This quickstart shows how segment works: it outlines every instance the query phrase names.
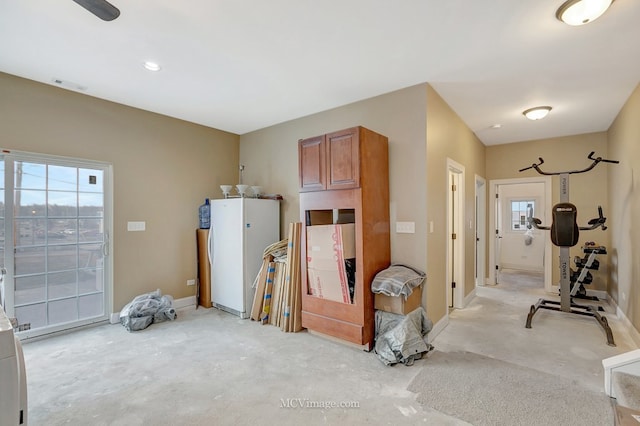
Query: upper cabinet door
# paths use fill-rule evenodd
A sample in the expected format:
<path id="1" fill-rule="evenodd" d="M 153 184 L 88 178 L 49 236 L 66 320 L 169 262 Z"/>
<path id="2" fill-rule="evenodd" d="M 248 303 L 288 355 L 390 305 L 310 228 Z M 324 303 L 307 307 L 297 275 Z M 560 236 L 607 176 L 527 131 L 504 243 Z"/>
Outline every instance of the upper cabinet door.
<path id="1" fill-rule="evenodd" d="M 300 192 L 318 191 L 327 189 L 326 180 L 326 160 L 325 135 L 299 140 L 299 151 L 298 155 L 299 161 L 299 180 Z"/>
<path id="2" fill-rule="evenodd" d="M 331 190 L 356 188 L 360 186 L 359 153 L 359 128 L 356 127 L 332 133 L 326 135 L 327 177 L 326 188 Z"/>

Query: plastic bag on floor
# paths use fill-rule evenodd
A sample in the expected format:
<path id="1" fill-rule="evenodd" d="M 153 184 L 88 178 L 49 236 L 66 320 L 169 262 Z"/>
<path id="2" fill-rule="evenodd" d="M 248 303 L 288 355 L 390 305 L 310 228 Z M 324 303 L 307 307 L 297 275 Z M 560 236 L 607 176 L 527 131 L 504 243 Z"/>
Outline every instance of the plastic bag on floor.
<path id="1" fill-rule="evenodd" d="M 175 310 L 172 306 L 173 302 L 172 296 L 168 295 L 162 296 L 159 289 L 156 291 L 137 296 L 120 311 L 120 323 L 129 331 L 138 331 L 146 328 L 154 322 L 159 322 L 167 320 L 173 320 L 177 317 Z"/>
<path id="2" fill-rule="evenodd" d="M 428 352 L 432 350 L 433 346 L 427 342 L 427 335 L 433 327 L 432 321 L 427 317 L 424 309 L 420 307 L 405 316 L 377 310 L 375 314 L 376 338 L 374 351 L 379 359 L 386 365 L 393 365 L 397 363 L 402 363 L 406 365 L 412 365 L 415 360 L 419 359 Z"/>

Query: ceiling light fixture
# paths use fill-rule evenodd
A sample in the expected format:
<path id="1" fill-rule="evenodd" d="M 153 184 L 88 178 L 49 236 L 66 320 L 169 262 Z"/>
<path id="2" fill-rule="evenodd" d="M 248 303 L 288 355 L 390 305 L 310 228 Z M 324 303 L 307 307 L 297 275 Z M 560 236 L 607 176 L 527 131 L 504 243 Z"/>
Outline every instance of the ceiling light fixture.
<path id="1" fill-rule="evenodd" d="M 161 69 L 160 65 L 154 62 L 149 61 L 145 61 L 143 65 L 145 69 L 146 69 L 150 71 L 158 71 Z"/>
<path id="2" fill-rule="evenodd" d="M 586 24 L 595 20 L 605 13 L 614 0 L 568 0 L 560 6 L 556 13 L 557 19 L 569 25 L 577 26 Z"/>
<path id="3" fill-rule="evenodd" d="M 539 120 L 547 116 L 547 114 L 551 111 L 552 107 L 548 106 L 540 106 L 532 108 L 523 111 L 523 115 L 530 120 Z"/>

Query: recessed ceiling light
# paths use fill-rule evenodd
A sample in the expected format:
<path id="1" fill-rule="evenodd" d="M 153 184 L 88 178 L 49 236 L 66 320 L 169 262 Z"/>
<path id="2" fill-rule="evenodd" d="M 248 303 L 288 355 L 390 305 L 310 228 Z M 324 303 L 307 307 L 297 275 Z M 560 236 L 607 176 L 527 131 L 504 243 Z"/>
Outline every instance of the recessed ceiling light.
<path id="1" fill-rule="evenodd" d="M 551 111 L 552 107 L 548 106 L 540 106 L 532 108 L 526 110 L 522 113 L 525 117 L 531 120 L 539 120 L 547 116 L 547 114 Z"/>
<path id="2" fill-rule="evenodd" d="M 158 71 L 161 69 L 160 65 L 154 62 L 149 61 L 145 61 L 143 65 L 145 69 L 146 69 L 150 71 Z"/>
<path id="3" fill-rule="evenodd" d="M 490 126 L 490 129 L 499 129 L 503 126 L 500 124 L 494 124 Z"/>
<path id="4" fill-rule="evenodd" d="M 614 0 L 568 0 L 560 6 L 556 13 L 557 19 L 569 25 L 577 26 L 586 24 L 595 20 L 605 13 Z"/>

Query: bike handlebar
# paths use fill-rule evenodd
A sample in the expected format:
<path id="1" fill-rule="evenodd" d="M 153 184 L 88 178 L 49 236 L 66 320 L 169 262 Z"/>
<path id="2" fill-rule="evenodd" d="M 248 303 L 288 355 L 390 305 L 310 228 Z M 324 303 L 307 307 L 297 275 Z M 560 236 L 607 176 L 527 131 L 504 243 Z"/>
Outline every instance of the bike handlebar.
<path id="1" fill-rule="evenodd" d="M 598 217 L 588 221 L 588 226 L 578 226 L 578 230 L 593 230 L 601 227 L 603 231 L 607 229 L 605 225 L 606 219 L 603 215 L 602 207 L 598 205 Z M 552 226 L 543 226 L 541 220 L 537 218 L 530 216 L 530 212 L 527 212 L 528 229 L 532 228 L 531 227 L 542 230 L 550 230 Z"/>
<path id="2" fill-rule="evenodd" d="M 544 160 L 540 157 L 538 159 L 540 163 L 535 163 L 528 167 L 519 170 L 519 173 L 529 169 L 535 169 L 539 174 L 544 175 L 553 175 L 570 174 L 574 174 L 583 173 L 592 170 L 598 163 L 602 162 L 618 164 L 620 162 L 617 160 L 612 160 L 604 159 L 601 157 L 592 157 L 596 153 L 593 151 L 586 157 L 590 160 L 592 160 L 592 164 L 585 168 L 586 169 L 560 172 L 546 172 L 541 170 L 539 166 L 543 164 Z"/>
<path id="3" fill-rule="evenodd" d="M 617 164 L 620 162 L 617 160 L 612 160 L 602 159 L 601 157 L 593 158 L 594 151 L 593 151 L 589 154 L 588 159 L 599 162 L 604 162 Z"/>

